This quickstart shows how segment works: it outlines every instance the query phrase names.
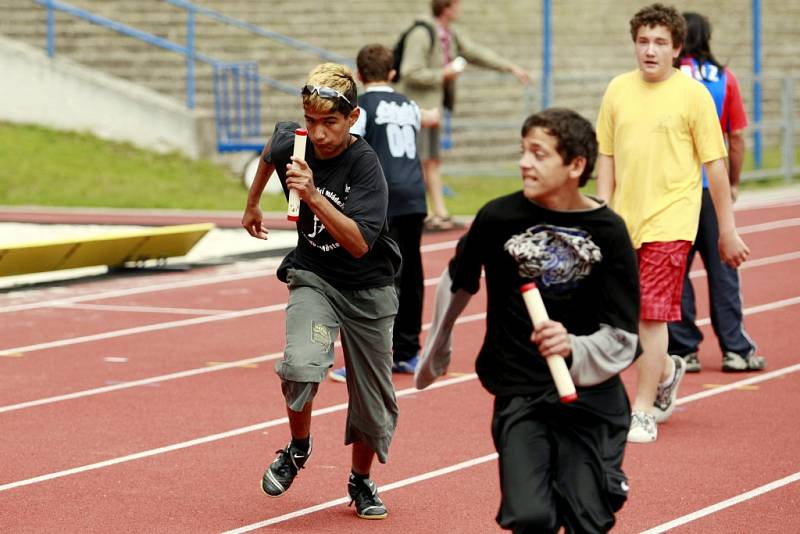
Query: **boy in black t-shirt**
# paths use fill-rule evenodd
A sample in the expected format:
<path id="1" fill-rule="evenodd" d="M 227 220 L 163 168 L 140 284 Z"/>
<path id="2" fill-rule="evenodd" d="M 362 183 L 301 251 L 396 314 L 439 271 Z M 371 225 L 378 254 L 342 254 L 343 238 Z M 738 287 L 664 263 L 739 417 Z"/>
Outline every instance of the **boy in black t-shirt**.
<path id="1" fill-rule="evenodd" d="M 358 99 L 360 114 L 350 133 L 362 136 L 376 152 L 387 181 L 389 198 L 388 202 L 387 219 L 390 237 L 398 244 L 403 260 L 397 283 L 399 306 L 393 329 L 393 372 L 413 374 L 418 362 L 424 289 L 424 278 L 420 248 L 426 210 L 426 196 L 421 164 L 417 152 L 417 134 L 421 125 L 432 126 L 438 124 L 439 110 L 421 110 L 415 103 L 393 90 L 390 84 L 395 75 L 393 53 L 381 44 L 370 44 L 362 47 L 357 56 L 357 75 L 367 90 Z M 329 375 L 334 381 L 344 382 L 346 378 L 346 367 L 330 371 Z"/>
<path id="2" fill-rule="evenodd" d="M 347 369 L 349 400 L 344 444 L 352 444 L 352 469 L 347 487 L 359 518 L 382 519 L 388 514 L 369 475 L 375 454 L 385 464 L 398 415 L 391 375 L 391 328 L 397 309 L 397 297 L 393 283 L 400 261 L 398 246 L 389 238 L 386 224 L 387 186 L 376 154 L 363 139 L 348 133 L 358 117 L 356 85 L 348 68 L 328 62 L 315 68 L 301 91 L 308 138 L 304 159 L 293 157 L 295 123 L 278 123 L 265 149 L 248 197 L 242 225 L 253 237 L 267 239 L 268 230 L 263 224 L 259 201 L 268 178 L 275 169 L 287 196 L 290 189 L 298 191 L 301 202 L 297 224 L 298 244 L 281 262 L 277 275 L 290 289 L 286 315 L 286 343 L 283 360 L 276 365 L 287 405 L 291 440 L 267 469 L 262 479 L 262 490 L 273 498 L 284 494 L 311 454 L 310 428 L 313 398 L 334 358 L 334 340 L 340 332 Z"/>
<path id="3" fill-rule="evenodd" d="M 578 191 L 590 177 L 597 155 L 597 143 L 592 125 L 570 109 L 549 109 L 528 117 L 522 128 L 522 155 L 519 162 L 523 183 L 522 191 L 489 201 L 478 213 L 467 234 L 460 240 L 456 253 L 437 290 L 435 317 L 415 376 L 417 387 L 422 389 L 446 371 L 450 356 L 450 336 L 456 318 L 479 287 L 483 268 L 488 299 L 485 337 L 475 365 L 482 385 L 495 396 L 492 432 L 499 459 L 502 502 L 496 519 L 502 527 L 519 532 L 557 532 L 562 525 L 569 532 L 606 532 L 615 525 L 615 513 L 627 499 L 628 483 L 621 468 L 630 418 L 629 399 L 618 375 L 639 353 L 637 330 L 639 298 L 636 259 L 624 222 L 605 204 Z M 544 358 L 557 354 L 565 358 L 578 391 L 578 400 L 570 404 L 561 403 Z M 519 288 L 533 279 L 541 292 L 550 320 L 534 331 Z"/>

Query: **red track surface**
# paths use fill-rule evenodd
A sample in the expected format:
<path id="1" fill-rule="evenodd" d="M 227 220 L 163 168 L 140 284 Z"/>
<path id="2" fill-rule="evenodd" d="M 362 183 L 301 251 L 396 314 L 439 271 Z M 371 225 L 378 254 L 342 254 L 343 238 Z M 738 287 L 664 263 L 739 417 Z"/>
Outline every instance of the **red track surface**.
<path id="1" fill-rule="evenodd" d="M 270 500 L 259 491 L 260 474 L 288 438 L 284 405 L 273 366 L 283 347 L 285 288 L 266 265 L 209 267 L 186 273 L 116 276 L 0 295 L 0 527 L 6 532 L 217 532 L 261 526 L 261 530 L 289 532 L 500 532 L 493 520 L 500 496 L 489 428 L 491 399 L 472 374 L 474 357 L 483 335 L 483 292 L 473 299 L 456 328 L 451 374 L 430 390 L 414 391 L 411 376 L 395 376 L 401 418 L 388 463 L 372 470 L 391 513 L 387 520 L 367 523 L 356 518 L 344 501 L 350 450 L 342 446 L 346 396 L 344 385 L 324 382 L 315 403 L 313 457 L 286 497 Z M 800 199 L 788 199 L 784 205 L 737 212 L 737 220 L 754 254 L 742 272 L 747 328 L 770 363 L 767 372 L 738 375 L 720 373 L 720 355 L 707 320 L 704 274 L 698 261 L 693 275 L 700 300 L 698 315 L 707 338 L 701 349 L 702 373 L 685 377 L 677 410 L 654 444 L 628 446 L 624 465 L 633 489 L 614 532 L 662 531 L 672 525 L 677 532 L 800 532 L 800 432 L 800 368 L 797 348 L 800 344 Z M 426 235 L 423 259 L 430 288 L 447 263 L 459 232 Z M 635 373 L 631 368 L 622 375 L 629 387 L 635 387 Z M 424 321 L 430 321 L 432 291 L 428 291 Z M 743 382 L 737 389 L 718 387 Z"/>

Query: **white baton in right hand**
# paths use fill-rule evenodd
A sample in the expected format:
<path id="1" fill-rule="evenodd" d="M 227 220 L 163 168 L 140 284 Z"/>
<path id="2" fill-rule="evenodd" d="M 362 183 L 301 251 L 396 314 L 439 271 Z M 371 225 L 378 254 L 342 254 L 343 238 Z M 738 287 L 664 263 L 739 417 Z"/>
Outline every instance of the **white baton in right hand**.
<path id="1" fill-rule="evenodd" d="M 569 403 L 578 399 L 575 387 L 565 361 L 563 357 L 555 355 L 546 358 L 547 363 L 556 386 L 561 402 Z M 520 290 L 524 300 L 534 328 L 538 328 L 541 323 L 549 319 L 539 291 L 535 283 L 531 282 L 521 286 Z"/>
<path id="2" fill-rule="evenodd" d="M 300 198 L 297 190 L 289 188 L 289 193 L 287 211 L 287 219 L 290 221 L 298 221 L 299 217 L 300 203 Z M 307 129 L 297 128 L 295 132 L 293 156 L 305 160 L 305 154 L 307 135 Z M 296 164 L 292 164 L 296 167 Z"/>

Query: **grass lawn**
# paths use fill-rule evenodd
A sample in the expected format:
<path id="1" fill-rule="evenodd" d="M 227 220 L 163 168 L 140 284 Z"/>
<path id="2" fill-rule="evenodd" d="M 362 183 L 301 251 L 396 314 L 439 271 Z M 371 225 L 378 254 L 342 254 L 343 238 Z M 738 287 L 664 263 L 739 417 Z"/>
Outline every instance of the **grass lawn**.
<path id="1" fill-rule="evenodd" d="M 242 210 L 246 199 L 246 192 L 240 178 L 221 166 L 205 160 L 195 161 L 176 154 L 163 155 L 139 149 L 127 144 L 103 141 L 89 134 L 56 131 L 34 126 L 21 126 L 0 122 L 0 205 L 31 205 L 69 207 L 163 208 L 213 210 Z M 518 189 L 521 183 L 517 177 L 468 176 L 445 177 L 445 181 L 454 194 L 445 200 L 451 213 L 461 215 L 473 214 L 488 200 Z M 286 202 L 282 195 L 264 194 L 262 208 L 268 211 L 285 211 Z M 765 168 L 779 166 L 780 154 L 777 149 L 765 152 Z M 781 179 L 745 183 L 742 188 L 763 187 L 784 183 Z M 584 190 L 588 193 L 594 192 L 594 183 L 590 182 Z M 745 164 L 746 169 L 753 167 L 749 157 Z"/>

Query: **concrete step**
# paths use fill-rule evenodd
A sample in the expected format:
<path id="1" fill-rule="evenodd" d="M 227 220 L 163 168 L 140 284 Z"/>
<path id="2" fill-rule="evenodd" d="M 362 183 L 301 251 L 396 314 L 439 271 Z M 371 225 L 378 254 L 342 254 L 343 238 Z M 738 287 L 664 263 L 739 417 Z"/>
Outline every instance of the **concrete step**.
<path id="1" fill-rule="evenodd" d="M 553 65 L 558 77 L 553 84 L 553 104 L 575 108 L 593 121 L 606 84 L 613 75 L 635 68 L 627 22 L 642 3 L 632 0 L 588 4 L 585 0 L 561 0 L 553 4 Z M 318 0 L 273 0 L 259 4 L 246 0 L 199 0 L 197 4 L 266 29 L 276 31 L 353 59 L 364 42 L 380 42 L 391 46 L 417 14 L 429 12 L 429 0 L 342 0 L 320 4 Z M 526 92 L 513 78 L 479 75 L 480 70 L 469 68 L 459 83 L 455 125 L 483 120 L 485 127 L 454 131 L 455 147 L 447 156 L 464 161 L 516 157 L 518 128 L 526 111 L 539 106 L 539 85 Z M 174 52 L 158 49 L 90 23 L 56 13 L 56 54 L 116 76 L 133 81 L 183 101 L 186 87 L 184 59 Z M 530 0 L 496 0 L 490 3 L 466 0 L 461 3 L 460 29 L 537 74 L 541 68 L 541 2 Z M 258 60 L 260 73 L 298 87 L 312 67 L 321 61 L 315 56 L 198 15 L 195 32 L 197 50 L 221 60 Z M 69 0 L 70 4 L 179 43 L 186 42 L 186 12 L 160 0 Z M 763 54 L 765 71 L 800 72 L 800 51 L 797 47 L 796 32 L 800 1 L 763 0 L 762 24 L 765 29 Z M 691 8 L 710 15 L 715 29 L 715 53 L 722 61 L 733 64 L 740 78 L 751 67 L 749 31 L 742 31 L 744 21 L 749 21 L 749 2 L 742 0 L 721 7 L 716 0 L 696 0 Z M 29 0 L 0 0 L 0 32 L 43 49 L 45 44 L 44 9 Z M 265 131 L 270 132 L 275 120 L 297 116 L 297 97 L 263 87 L 261 100 Z M 196 65 L 196 108 L 213 109 L 211 69 L 206 65 Z M 764 86 L 764 117 L 779 113 L 780 88 Z M 751 90 L 743 84 L 746 99 Z M 508 123 L 514 127 L 496 127 Z"/>

